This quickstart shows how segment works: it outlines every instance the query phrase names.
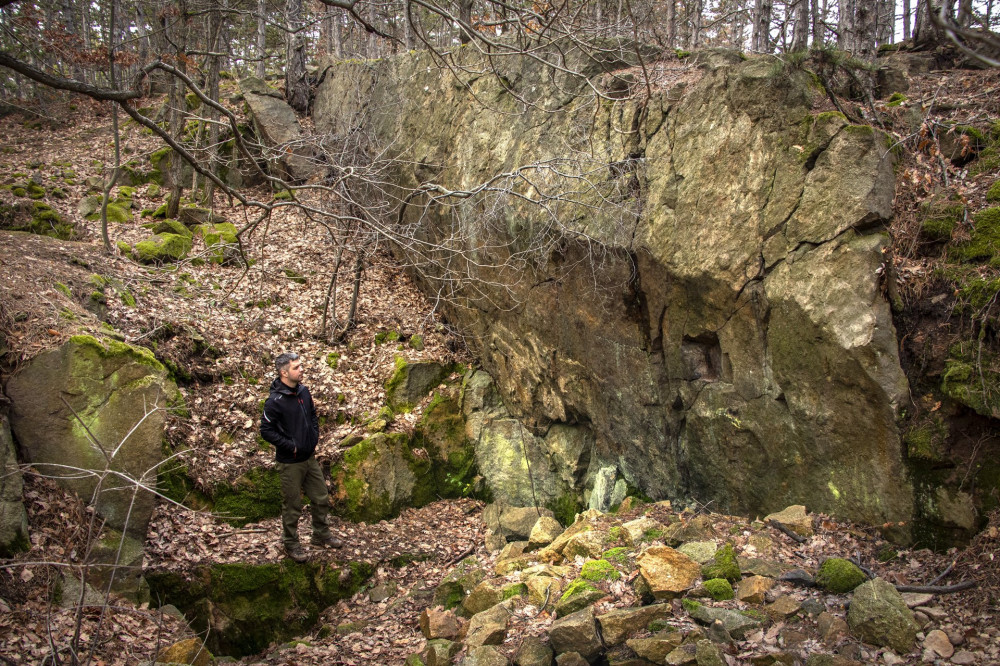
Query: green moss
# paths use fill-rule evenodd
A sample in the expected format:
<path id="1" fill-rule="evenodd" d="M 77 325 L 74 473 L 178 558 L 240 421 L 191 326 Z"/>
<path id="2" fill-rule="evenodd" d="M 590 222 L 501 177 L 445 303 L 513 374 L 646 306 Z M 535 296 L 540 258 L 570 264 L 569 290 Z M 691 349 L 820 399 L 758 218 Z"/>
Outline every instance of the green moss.
<path id="1" fill-rule="evenodd" d="M 375 334 L 374 341 L 375 345 L 381 345 L 387 343 L 396 342 L 399 338 L 399 333 L 395 331 L 380 331 Z"/>
<path id="2" fill-rule="evenodd" d="M 568 586 L 561 596 L 560 601 L 566 601 L 576 595 L 589 592 L 596 592 L 600 590 L 588 581 L 582 578 L 575 578 Z"/>
<path id="3" fill-rule="evenodd" d="M 905 435 L 903 440 L 907 447 L 907 454 L 908 458 L 929 463 L 939 463 L 944 461 L 947 442 L 949 431 L 947 423 L 939 413 L 933 413 L 910 429 Z"/>
<path id="4" fill-rule="evenodd" d="M 281 190 L 273 195 L 274 200 L 279 201 L 288 201 L 293 200 L 293 194 L 288 190 Z"/>
<path id="5" fill-rule="evenodd" d="M 589 581 L 595 582 L 620 579 L 621 574 L 608 560 L 602 559 L 585 561 L 580 573 L 580 577 Z"/>
<path id="6" fill-rule="evenodd" d="M 651 528 L 644 531 L 643 536 L 643 541 L 653 541 L 658 540 L 662 538 L 664 534 L 664 530 L 661 528 Z"/>
<path id="7" fill-rule="evenodd" d="M 502 600 L 508 600 L 514 598 L 528 596 L 528 586 L 524 583 L 514 583 L 503 588 L 502 593 Z"/>
<path id="8" fill-rule="evenodd" d="M 223 263 L 225 259 L 226 246 L 234 245 L 238 244 L 237 231 L 236 227 L 230 223 L 199 224 L 198 230 L 204 240 L 206 247 L 211 248 L 215 248 L 210 259 L 214 263 Z"/>
<path id="9" fill-rule="evenodd" d="M 210 508 L 211 502 L 197 487 L 189 475 L 187 466 L 182 464 L 174 464 L 168 463 L 159 468 L 157 479 L 157 490 L 166 497 L 178 503 L 193 509 L 200 510 Z"/>
<path id="10" fill-rule="evenodd" d="M 132 293 L 127 290 L 123 290 L 120 295 L 122 302 L 126 307 L 136 307 L 136 300 Z"/>
<path id="11" fill-rule="evenodd" d="M 117 241 L 116 246 L 121 255 L 131 258 L 134 256 L 131 246 L 127 243 L 123 241 Z M 130 306 L 134 306 L 134 299 L 132 305 Z"/>
<path id="12" fill-rule="evenodd" d="M 572 524 L 576 516 L 583 508 L 583 504 L 581 500 L 577 495 L 570 492 L 566 492 L 545 506 L 553 512 L 554 516 L 564 527 Z"/>
<path id="13" fill-rule="evenodd" d="M 899 106 L 908 99 L 903 93 L 895 92 L 888 99 L 886 103 L 887 107 L 894 107 Z"/>
<path id="14" fill-rule="evenodd" d="M 702 571 L 702 575 L 704 579 L 723 578 L 732 583 L 741 580 L 741 575 L 735 551 L 731 543 L 727 543 L 724 547 L 718 550 L 714 556 L 712 563 L 703 566 Z"/>
<path id="15" fill-rule="evenodd" d="M 981 415 L 1000 419 L 1000 376 L 997 371 L 998 361 L 997 355 L 987 349 L 981 349 L 979 344 L 974 342 L 954 344 L 949 350 L 949 357 L 946 361 L 942 381 L 941 390 L 952 399 L 972 409 Z"/>
<path id="16" fill-rule="evenodd" d="M 95 337 L 88 335 L 71 336 L 70 341 L 77 345 L 96 351 L 101 358 L 111 358 L 125 356 L 136 362 L 149 367 L 158 372 L 166 373 L 166 369 L 155 357 L 152 351 L 144 347 L 131 345 L 127 343 L 111 339 L 104 344 Z"/>
<path id="17" fill-rule="evenodd" d="M 12 194 L 18 197 L 27 197 L 27 191 L 25 187 L 21 186 L 14 186 L 11 190 Z"/>
<path id="18" fill-rule="evenodd" d="M 993 207 L 980 211 L 972 216 L 974 223 L 970 238 L 967 242 L 953 245 L 949 251 L 949 259 L 968 262 L 975 261 L 987 261 L 994 265 L 1000 245 L 1000 207 Z"/>
<path id="19" fill-rule="evenodd" d="M 339 353 L 331 352 L 326 356 L 325 360 L 327 365 L 332 369 L 336 369 L 341 355 Z"/>
<path id="20" fill-rule="evenodd" d="M 424 349 L 424 337 L 418 334 L 414 334 L 416 335 L 411 336 L 408 343 L 409 347 L 417 351 L 420 351 Z"/>
<path id="21" fill-rule="evenodd" d="M 54 286 L 60 292 L 67 297 L 72 298 L 73 296 L 71 289 L 66 285 L 60 282 L 56 282 Z"/>
<path id="22" fill-rule="evenodd" d="M 702 605 L 701 603 L 688 598 L 681 599 L 682 606 L 689 614 L 697 611 Z"/>
<path id="23" fill-rule="evenodd" d="M 894 548 L 890 546 L 884 546 L 877 555 L 878 562 L 885 563 L 890 562 L 898 557 L 898 551 Z"/>
<path id="24" fill-rule="evenodd" d="M 625 547 L 615 547 L 604 552 L 602 557 L 606 560 L 621 565 L 625 565 L 628 560 L 629 549 Z"/>
<path id="25" fill-rule="evenodd" d="M 40 186 L 33 183 L 29 183 L 26 188 L 27 192 L 27 196 L 31 199 L 35 200 L 39 200 L 45 198 L 46 193 L 44 189 Z"/>
<path id="26" fill-rule="evenodd" d="M 286 277 L 292 282 L 299 284 L 306 284 L 307 282 L 306 278 L 300 273 L 292 269 L 286 268 L 283 271 Z"/>
<path id="27" fill-rule="evenodd" d="M 280 479 L 276 470 L 258 468 L 251 471 L 235 480 L 232 484 L 217 484 L 212 493 L 216 512 L 225 520 L 236 527 L 280 515 L 281 501 Z"/>
<path id="28" fill-rule="evenodd" d="M 734 598 L 734 591 L 730 581 L 724 578 L 715 578 L 704 581 L 704 587 L 714 601 L 720 601 L 729 600 Z"/>
<path id="29" fill-rule="evenodd" d="M 134 249 L 140 263 L 167 263 L 183 259 L 191 249 L 192 245 L 191 237 L 172 233 L 159 233 L 147 240 L 139 242 Z"/>
<path id="30" fill-rule="evenodd" d="M 165 219 L 152 227 L 153 234 L 168 233 L 184 236 L 193 236 L 192 232 L 182 223 L 173 219 Z"/>
<path id="31" fill-rule="evenodd" d="M 844 558 L 829 558 L 822 563 L 816 577 L 816 582 L 818 586 L 830 592 L 837 594 L 847 593 L 868 580 L 867 575 L 857 566 Z"/>

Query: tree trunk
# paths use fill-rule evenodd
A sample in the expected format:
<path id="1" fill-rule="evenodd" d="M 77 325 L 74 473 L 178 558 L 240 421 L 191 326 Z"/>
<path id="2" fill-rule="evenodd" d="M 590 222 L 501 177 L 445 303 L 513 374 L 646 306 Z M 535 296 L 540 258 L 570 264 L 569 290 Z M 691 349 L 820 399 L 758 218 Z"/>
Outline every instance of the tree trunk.
<path id="1" fill-rule="evenodd" d="M 791 45 L 791 51 L 803 51 L 807 49 L 810 24 L 810 4 L 809 0 L 795 0 L 793 7 L 794 12 L 793 33 Z"/>
<path id="2" fill-rule="evenodd" d="M 911 4 L 910 0 L 902 0 L 902 17 L 903 39 L 904 41 L 908 41 L 911 37 L 912 32 L 911 25 L 911 16 L 912 18 Z"/>
<path id="3" fill-rule="evenodd" d="M 762 53 L 771 51 L 770 27 L 772 18 L 772 0 L 755 0 L 755 5 L 753 15 L 753 50 Z"/>
<path id="4" fill-rule="evenodd" d="M 960 27 L 967 28 L 971 26 L 973 13 L 972 0 L 959 0 L 957 22 Z"/>
<path id="5" fill-rule="evenodd" d="M 857 18 L 856 5 L 856 0 L 841 0 L 839 5 L 837 36 L 837 45 L 841 50 L 850 51 L 854 51 L 857 46 L 857 27 L 856 22 Z"/>
<path id="6" fill-rule="evenodd" d="M 459 39 L 461 44 L 467 44 L 471 41 L 472 36 L 464 26 L 471 26 L 472 16 L 473 0 L 459 0 L 458 5 L 458 16 L 460 23 L 458 28 L 459 32 Z"/>
<path id="7" fill-rule="evenodd" d="M 266 75 L 266 15 L 267 7 L 266 0 L 258 0 L 257 7 L 258 18 L 256 38 L 256 56 L 258 59 L 255 69 L 255 76 L 263 80 Z"/>
<path id="8" fill-rule="evenodd" d="M 930 11 L 936 11 L 936 8 L 931 6 L 930 0 L 918 0 L 916 15 L 916 24 L 914 29 L 913 38 L 916 45 L 920 46 L 929 47 L 940 43 L 940 32 L 931 20 L 930 15 Z"/>
<path id="9" fill-rule="evenodd" d="M 303 0 L 286 0 L 286 23 L 290 29 L 286 37 L 285 94 L 287 103 L 300 114 L 307 114 L 309 103 L 309 84 L 305 64 L 305 34 L 302 14 Z"/>
<path id="10" fill-rule="evenodd" d="M 666 5 L 666 15 L 665 15 L 667 31 L 667 48 L 673 49 L 677 48 L 677 15 L 676 0 L 667 0 Z"/>
<path id="11" fill-rule="evenodd" d="M 825 15 L 825 2 L 821 10 L 820 4 L 820 0 L 811 0 L 811 17 L 812 25 L 811 25 L 813 45 L 814 48 L 821 48 L 825 42 L 825 27 L 824 23 Z"/>

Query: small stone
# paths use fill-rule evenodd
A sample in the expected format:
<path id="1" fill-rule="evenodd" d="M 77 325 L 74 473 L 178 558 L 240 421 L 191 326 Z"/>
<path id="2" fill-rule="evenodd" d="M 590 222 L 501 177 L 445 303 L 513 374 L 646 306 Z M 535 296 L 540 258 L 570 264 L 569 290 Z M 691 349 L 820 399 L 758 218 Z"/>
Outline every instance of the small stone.
<path id="1" fill-rule="evenodd" d="M 554 651 L 558 654 L 566 652 L 577 652 L 585 658 L 595 658 L 603 651 L 603 645 L 599 637 L 592 607 L 587 608 L 554 621 L 549 629 L 549 639 Z"/>
<path id="2" fill-rule="evenodd" d="M 813 598 L 808 598 L 802 602 L 801 607 L 803 611 L 812 616 L 817 616 L 826 610 L 825 604 Z"/>
<path id="3" fill-rule="evenodd" d="M 199 638 L 191 638 L 180 641 L 161 651 L 157 656 L 157 661 L 167 663 L 189 664 L 195 666 L 207 666 L 214 661 L 214 658 Z"/>
<path id="4" fill-rule="evenodd" d="M 890 651 L 887 651 L 882 654 L 882 659 L 886 666 L 895 666 L 899 664 L 905 663 L 906 660 L 898 656 L 894 653 Z"/>
<path id="5" fill-rule="evenodd" d="M 709 627 L 707 632 L 708 640 L 717 643 L 727 645 L 733 642 L 732 636 L 725 627 L 721 620 L 715 620 Z"/>
<path id="6" fill-rule="evenodd" d="M 975 654 L 966 650 L 960 650 L 951 657 L 950 663 L 962 666 L 966 666 L 975 664 L 977 660 Z"/>
<path id="7" fill-rule="evenodd" d="M 770 520 L 774 520 L 781 523 L 793 531 L 801 536 L 809 537 L 813 535 L 812 519 L 808 514 L 805 506 L 799 505 L 792 505 L 777 513 L 770 514 L 764 518 L 765 523 Z"/>
<path id="8" fill-rule="evenodd" d="M 823 641 L 828 644 L 835 643 L 849 633 L 848 626 L 844 620 L 835 616 L 827 612 L 823 612 L 817 617 L 818 631 Z"/>
<path id="9" fill-rule="evenodd" d="M 701 575 L 701 566 L 689 557 L 672 548 L 664 546 L 653 546 L 644 551 L 637 559 L 641 576 L 647 583 L 654 598 L 659 599 L 669 599 L 680 595 L 692 588 L 695 582 Z"/>
<path id="10" fill-rule="evenodd" d="M 669 666 L 685 666 L 696 663 L 696 655 L 697 647 L 695 643 L 689 642 L 679 647 L 668 654 L 663 662 Z"/>
<path id="11" fill-rule="evenodd" d="M 921 611 L 913 611 L 914 619 L 920 629 L 922 630 L 929 626 L 931 622 L 930 618 Z"/>
<path id="12" fill-rule="evenodd" d="M 947 618 L 947 613 L 942 609 L 938 607 L 920 606 L 914 609 L 922 612 L 934 621 L 939 622 Z"/>
<path id="13" fill-rule="evenodd" d="M 648 538 L 663 533 L 666 527 L 663 524 L 650 518 L 644 516 L 628 522 L 622 525 L 625 534 L 626 540 L 629 545 L 634 546 L 652 538 Z"/>
<path id="14" fill-rule="evenodd" d="M 555 518 L 547 516 L 543 516 L 538 518 L 531 530 L 528 541 L 532 549 L 552 543 L 563 531 L 563 527 Z"/>
<path id="15" fill-rule="evenodd" d="M 553 659 L 553 649 L 541 637 L 535 636 L 528 636 L 524 640 L 516 653 L 514 657 L 514 663 L 518 666 L 551 666 Z"/>
<path id="16" fill-rule="evenodd" d="M 921 663 L 932 663 L 938 658 L 937 654 L 933 650 L 929 648 L 925 648 L 922 652 L 921 657 Z"/>
<path id="17" fill-rule="evenodd" d="M 773 587 L 775 583 L 774 579 L 761 576 L 752 576 L 740 581 L 737 591 L 737 599 L 749 604 L 761 604 L 764 602 L 766 593 Z"/>
<path id="18" fill-rule="evenodd" d="M 576 652 L 567 652 L 569 653 L 564 653 L 557 656 L 555 662 L 557 666 L 589 666 L 589 663 L 583 656 Z"/>
<path id="19" fill-rule="evenodd" d="M 939 656 L 943 658 L 950 658 L 955 652 L 954 648 L 945 632 L 936 629 L 929 632 L 923 642 L 923 646 L 931 650 Z"/>
<path id="20" fill-rule="evenodd" d="M 764 607 L 764 612 L 774 619 L 785 619 L 794 615 L 802 608 L 801 604 L 793 597 L 789 595 L 782 595 L 773 602 Z"/>
<path id="21" fill-rule="evenodd" d="M 809 640 L 808 636 L 802 632 L 792 629 L 786 629 L 780 633 L 780 644 L 787 648 L 794 648 L 804 643 Z"/>
<path id="22" fill-rule="evenodd" d="M 619 645 L 634 633 L 644 631 L 651 622 L 658 620 L 663 620 L 673 614 L 672 607 L 668 604 L 655 604 L 647 606 L 634 608 L 617 609 L 597 617 L 603 639 L 606 646 L 612 646 Z"/>
<path id="23" fill-rule="evenodd" d="M 453 611 L 430 608 L 423 611 L 419 617 L 419 624 L 424 637 L 430 640 L 441 638 L 450 639 L 457 638 L 463 625 Z"/>
<path id="24" fill-rule="evenodd" d="M 696 663 L 700 666 L 727 666 L 727 662 L 724 657 L 722 652 L 716 644 L 709 640 L 703 640 L 696 643 Z"/>
<path id="25" fill-rule="evenodd" d="M 712 561 L 718 549 L 717 543 L 713 541 L 696 541 L 685 543 L 676 549 L 700 564 L 705 564 Z"/>
<path id="26" fill-rule="evenodd" d="M 498 651 L 495 647 L 489 646 L 482 646 L 470 650 L 460 663 L 460 666 L 507 666 L 507 660 L 505 656 Z"/>
<path id="27" fill-rule="evenodd" d="M 626 640 L 626 645 L 640 657 L 655 663 L 662 663 L 668 654 L 677 648 L 684 641 L 681 632 L 665 632 L 648 638 Z"/>
<path id="28" fill-rule="evenodd" d="M 965 636 L 963 632 L 956 630 L 946 630 L 947 635 L 950 643 L 954 646 L 961 646 L 965 641 Z"/>
<path id="29" fill-rule="evenodd" d="M 923 593 L 900 593 L 909 608 L 913 609 L 919 606 L 924 606 L 933 599 L 934 595 Z"/>

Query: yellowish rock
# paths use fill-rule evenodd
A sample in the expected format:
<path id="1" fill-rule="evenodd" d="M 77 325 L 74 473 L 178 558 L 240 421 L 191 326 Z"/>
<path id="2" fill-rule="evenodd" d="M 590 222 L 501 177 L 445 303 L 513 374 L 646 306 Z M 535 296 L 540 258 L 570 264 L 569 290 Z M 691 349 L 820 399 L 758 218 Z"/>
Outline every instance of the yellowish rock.
<path id="1" fill-rule="evenodd" d="M 761 576 L 751 576 L 740 581 L 736 595 L 739 600 L 749 604 L 762 604 L 765 600 L 766 593 L 773 587 L 775 583 L 774 579 Z"/>
<path id="2" fill-rule="evenodd" d="M 550 544 L 564 531 L 562 525 L 555 519 L 547 516 L 543 516 L 538 519 L 533 527 L 529 536 L 529 544 L 530 548 L 536 548 Z"/>
<path id="3" fill-rule="evenodd" d="M 800 536 L 811 537 L 814 533 L 813 529 L 812 518 L 808 514 L 804 505 L 792 505 L 777 513 L 772 513 L 765 517 L 765 522 L 772 520 L 780 522 Z"/>
<path id="4" fill-rule="evenodd" d="M 199 638 L 191 638 L 175 643 L 157 654 L 156 661 L 168 663 L 185 664 L 193 666 L 209 666 L 214 658 Z"/>
<path id="5" fill-rule="evenodd" d="M 640 573 L 655 599 L 670 599 L 678 596 L 692 588 L 701 575 L 701 566 L 695 561 L 672 548 L 665 546 L 654 546 L 647 549 L 637 558 Z"/>

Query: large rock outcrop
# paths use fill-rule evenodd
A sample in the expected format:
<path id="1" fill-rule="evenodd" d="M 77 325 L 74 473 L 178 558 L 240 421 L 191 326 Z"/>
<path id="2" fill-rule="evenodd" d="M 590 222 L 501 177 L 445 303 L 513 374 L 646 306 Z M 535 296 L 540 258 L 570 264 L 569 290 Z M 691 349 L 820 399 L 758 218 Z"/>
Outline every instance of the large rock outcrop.
<path id="1" fill-rule="evenodd" d="M 302 181 L 311 177 L 316 171 L 316 164 L 313 152 L 300 125 L 293 109 L 282 99 L 280 94 L 258 79 L 251 78 L 240 82 L 240 86 L 257 135 L 265 148 L 265 157 L 274 171 L 274 175 L 290 181 Z"/>
<path id="2" fill-rule="evenodd" d="M 527 423 L 533 437 L 506 436 L 529 445 L 566 426 L 588 430 L 587 477 L 577 486 L 612 497 L 625 484 L 656 498 L 692 495 L 730 513 L 767 513 L 792 503 L 873 524 L 912 518 L 912 489 L 902 463 L 896 409 L 909 398 L 888 306 L 880 291 L 886 221 L 892 213 L 893 157 L 883 136 L 835 114 L 812 110 L 824 92 L 809 74 L 768 57 L 750 58 L 715 51 L 698 54 L 690 64 L 645 62 L 647 70 L 661 73 L 648 95 L 627 56 L 594 58 L 568 48 L 554 69 L 533 58 L 498 58 L 485 64 L 469 49 L 458 49 L 451 74 L 426 54 L 328 67 L 313 108 L 317 130 L 341 137 L 360 122 L 399 159 L 393 174 L 403 208 L 398 219 L 422 245 L 406 257 L 428 289 L 438 293 L 442 278 L 459 285 L 464 273 L 476 281 L 447 303 L 447 314 L 467 332 L 507 407 Z M 450 198 L 445 192 L 472 189 L 489 180 L 492 186 L 477 197 Z"/>
<path id="3" fill-rule="evenodd" d="M 166 370 L 148 350 L 112 340 L 102 342 L 90 336 L 75 336 L 58 348 L 38 355 L 8 381 L 7 393 L 12 402 L 11 427 L 26 461 L 80 496 L 84 501 L 93 502 L 109 526 L 143 541 L 156 497 L 142 487 L 155 487 L 158 463 L 162 460 L 162 441 L 167 403 L 177 391 Z"/>

